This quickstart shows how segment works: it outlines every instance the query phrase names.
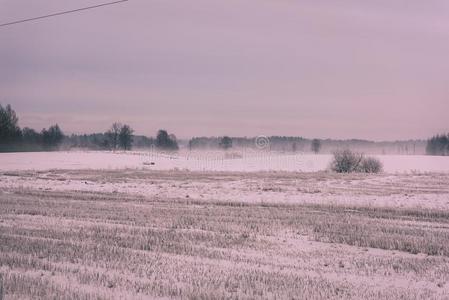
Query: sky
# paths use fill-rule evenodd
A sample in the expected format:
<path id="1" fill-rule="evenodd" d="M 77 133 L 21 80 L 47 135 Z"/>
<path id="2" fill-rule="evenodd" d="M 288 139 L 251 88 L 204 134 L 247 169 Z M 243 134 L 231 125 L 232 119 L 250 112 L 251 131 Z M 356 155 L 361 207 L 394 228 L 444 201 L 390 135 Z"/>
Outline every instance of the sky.
<path id="1" fill-rule="evenodd" d="M 124 3 L 83 12 L 0 28 L 0 104 L 11 104 L 19 116 L 21 125 L 39 129 L 58 123 L 66 133 L 82 133 L 105 132 L 114 121 L 130 124 L 137 134 L 153 136 L 159 128 L 164 128 L 180 137 L 229 135 L 234 136 L 282 135 L 324 138 L 388 140 L 426 138 L 434 134 L 449 131 L 449 0 L 308 1 L 292 0 L 199 0 L 183 1 L 161 0 L 131 0 Z M 38 0 L 0 0 L 0 23 L 102 3 L 108 0 Z"/>

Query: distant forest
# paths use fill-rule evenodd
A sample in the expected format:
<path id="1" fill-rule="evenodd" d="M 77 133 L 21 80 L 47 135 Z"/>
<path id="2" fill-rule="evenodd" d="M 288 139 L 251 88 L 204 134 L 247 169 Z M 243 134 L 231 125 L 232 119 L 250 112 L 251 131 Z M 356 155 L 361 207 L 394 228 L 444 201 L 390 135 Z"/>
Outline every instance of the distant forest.
<path id="1" fill-rule="evenodd" d="M 426 153 L 429 155 L 442 155 L 444 156 L 449 155 L 449 134 L 440 134 L 442 135 L 437 135 L 429 139 L 427 143 L 426 149 Z"/>
<path id="2" fill-rule="evenodd" d="M 134 135 L 133 129 L 128 124 L 113 123 L 109 129 L 103 133 L 65 135 L 58 124 L 52 125 L 47 129 L 43 129 L 39 132 L 33 129 L 27 127 L 23 128 L 19 128 L 19 119 L 15 112 L 10 105 L 3 107 L 0 103 L 0 152 L 39 151 L 50 151 L 75 149 L 98 150 L 130 150 L 133 148 L 144 148 L 155 147 L 165 150 L 177 150 L 179 149 L 176 137 L 164 130 L 159 130 L 155 138 L 138 135 Z"/>
<path id="3" fill-rule="evenodd" d="M 425 154 L 427 141 L 423 140 L 392 141 L 378 142 L 355 139 L 344 140 L 324 139 L 311 139 L 299 137 L 279 136 L 271 136 L 265 138 L 269 141 L 267 146 L 263 149 L 268 150 L 284 152 L 304 152 L 331 153 L 339 149 L 349 149 L 360 152 L 374 154 L 402 154 L 406 155 L 421 154 Z M 194 137 L 188 143 L 190 149 L 215 149 L 220 148 L 221 137 Z M 256 142 L 257 138 L 253 137 L 232 137 L 233 148 L 258 148 Z"/>
<path id="4" fill-rule="evenodd" d="M 162 129 L 157 132 L 155 138 L 142 135 L 135 135 L 133 130 L 130 126 L 125 124 L 115 123 L 103 133 L 65 135 L 60 126 L 56 124 L 38 131 L 27 127 L 19 128 L 19 119 L 10 105 L 3 107 L 0 103 L 0 152 L 33 151 L 48 151 L 78 149 L 95 150 L 122 150 L 155 148 L 162 150 L 175 151 L 181 148 L 189 150 L 242 149 L 268 150 L 281 152 L 304 153 L 312 152 L 319 153 L 331 153 L 339 149 L 348 149 L 365 153 L 376 154 L 395 154 L 410 155 L 417 154 L 440 155 L 449 155 L 449 134 L 437 135 L 427 140 L 388 141 L 382 142 L 355 139 L 345 140 L 323 139 L 311 139 L 300 137 L 279 136 L 261 137 L 194 137 L 189 140 L 179 140 L 173 135 Z M 263 145 L 259 144 L 261 138 Z"/>

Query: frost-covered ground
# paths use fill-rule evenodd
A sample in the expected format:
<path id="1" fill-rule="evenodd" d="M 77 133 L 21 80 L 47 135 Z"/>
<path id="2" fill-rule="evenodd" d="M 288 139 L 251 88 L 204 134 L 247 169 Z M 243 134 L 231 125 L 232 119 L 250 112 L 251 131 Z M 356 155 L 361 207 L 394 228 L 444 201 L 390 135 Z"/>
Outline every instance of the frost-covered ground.
<path id="1" fill-rule="evenodd" d="M 313 172 L 327 169 L 331 160 L 331 155 L 297 154 L 288 154 L 251 151 L 224 152 L 218 151 L 181 152 L 177 154 L 166 154 L 152 151 L 116 152 L 48 152 L 26 153 L 0 153 L 0 171 L 15 170 L 78 169 L 122 169 L 127 168 L 136 169 L 169 170 L 175 169 L 197 171 L 230 171 L 243 172 L 266 171 L 292 171 Z M 391 155 L 379 155 L 378 158 L 383 162 L 385 172 L 389 173 L 404 172 L 449 172 L 449 157 L 433 156 Z"/>
<path id="2" fill-rule="evenodd" d="M 0 177 L 0 273 L 6 299 L 151 299 L 159 298 L 208 299 L 398 299 L 449 299 L 449 173 L 391 174 L 368 175 L 358 174 L 335 174 L 327 172 L 227 172 L 161 171 L 127 169 L 123 170 L 80 170 L 2 171 Z"/>
<path id="3" fill-rule="evenodd" d="M 204 299 L 449 299 L 449 168 L 447 158 L 422 156 L 378 156 L 384 163 L 386 172 L 381 174 L 337 174 L 325 171 L 331 158 L 327 155 L 288 155 L 271 153 L 197 152 L 174 155 L 138 152 L 122 153 L 100 152 L 0 153 L 0 279 L 6 299 Z"/>
<path id="4" fill-rule="evenodd" d="M 0 173 L 0 188 L 7 189 L 19 188 L 44 191 L 119 193 L 137 196 L 167 198 L 185 198 L 202 200 L 207 199 L 211 201 L 226 203 L 246 203 L 259 204 L 263 203 L 278 204 L 315 204 L 403 208 L 449 209 L 449 173 L 391 174 L 370 175 L 366 174 L 337 174 L 329 172 L 261 172 L 245 173 L 239 172 L 185 171 L 181 170 L 169 171 L 157 171 L 125 169 L 127 170 L 62 170 L 40 171 L 9 171 Z"/>

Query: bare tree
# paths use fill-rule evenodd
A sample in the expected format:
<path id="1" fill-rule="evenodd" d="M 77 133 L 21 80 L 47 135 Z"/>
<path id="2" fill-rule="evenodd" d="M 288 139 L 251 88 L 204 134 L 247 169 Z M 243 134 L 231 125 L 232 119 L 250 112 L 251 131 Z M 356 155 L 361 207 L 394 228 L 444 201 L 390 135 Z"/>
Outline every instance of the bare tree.
<path id="1" fill-rule="evenodd" d="M 133 130 L 130 126 L 125 124 L 121 127 L 119 135 L 119 144 L 122 149 L 126 150 L 130 150 L 132 145 L 133 137 Z"/>
<path id="2" fill-rule="evenodd" d="M 119 144 L 119 136 L 123 126 L 121 123 L 117 122 L 114 122 L 111 127 L 105 134 L 106 135 L 110 145 L 111 149 L 115 150 L 118 148 Z"/>
<path id="3" fill-rule="evenodd" d="M 176 137 L 172 134 L 170 134 L 170 136 L 166 130 L 159 130 L 157 134 L 156 141 L 156 145 L 159 149 L 168 150 L 178 150 L 179 148 L 177 142 Z"/>

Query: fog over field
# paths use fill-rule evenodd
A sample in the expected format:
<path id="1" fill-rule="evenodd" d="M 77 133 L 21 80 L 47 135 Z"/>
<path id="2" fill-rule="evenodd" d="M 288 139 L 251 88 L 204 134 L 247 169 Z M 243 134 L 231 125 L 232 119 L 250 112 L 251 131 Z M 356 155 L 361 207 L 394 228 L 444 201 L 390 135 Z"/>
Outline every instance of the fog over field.
<path id="1" fill-rule="evenodd" d="M 29 170 L 38 171 L 52 169 L 97 169 L 116 170 L 125 169 L 148 170 L 177 170 L 200 171 L 226 171 L 241 172 L 274 171 L 309 172 L 329 170 L 333 156 L 328 154 L 278 153 L 262 151 L 190 151 L 179 151 L 175 153 L 167 153 L 150 150 L 144 151 L 109 152 L 101 151 L 73 151 L 45 152 L 5 153 L 0 155 L 0 167 L 2 171 Z M 449 172 L 449 157 L 439 156 L 411 155 L 376 155 L 383 164 L 383 170 L 387 173 L 406 173 Z"/>
<path id="2" fill-rule="evenodd" d="M 0 299 L 374 299 L 449 299 L 449 89 L 449 2 L 445 0 L 371 1 L 342 1 L 194 0 L 190 1 L 104 0 L 6 0 L 0 2 Z"/>

